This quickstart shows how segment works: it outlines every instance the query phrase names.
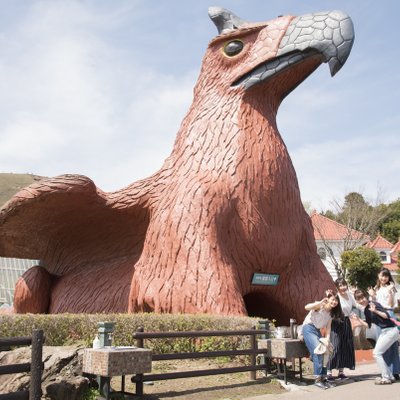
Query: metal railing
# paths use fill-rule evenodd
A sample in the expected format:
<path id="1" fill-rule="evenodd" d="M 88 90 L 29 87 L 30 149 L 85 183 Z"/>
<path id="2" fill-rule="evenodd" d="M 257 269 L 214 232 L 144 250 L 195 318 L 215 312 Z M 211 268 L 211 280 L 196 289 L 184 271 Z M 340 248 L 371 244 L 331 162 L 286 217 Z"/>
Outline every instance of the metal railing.
<path id="1" fill-rule="evenodd" d="M 229 357 L 242 355 L 246 355 L 250 356 L 250 361 L 248 365 L 237 367 L 230 367 L 214 369 L 206 369 L 154 374 L 139 374 L 132 376 L 131 380 L 136 386 L 136 395 L 143 395 L 143 382 L 183 378 L 232 373 L 250 371 L 250 380 L 256 380 L 256 370 L 266 370 L 267 366 L 264 362 L 257 365 L 257 355 L 267 353 L 267 349 L 258 349 L 257 344 L 257 336 L 260 335 L 266 336 L 270 334 L 268 329 L 257 329 L 229 331 L 197 331 L 175 332 L 144 332 L 144 328 L 139 328 L 133 336 L 136 340 L 137 347 L 145 348 L 144 339 L 186 338 L 210 337 L 225 336 L 250 336 L 250 344 L 249 348 L 237 350 L 190 352 L 185 352 L 162 354 L 153 354 L 152 361 L 172 360 L 195 359 L 204 358 Z"/>
<path id="2" fill-rule="evenodd" d="M 5 348 L 25 346 L 31 346 L 31 363 L 25 363 L 2 365 L 0 367 L 0 375 L 21 373 L 26 372 L 30 372 L 30 381 L 29 390 L 25 390 L 21 391 L 4 394 L 0 394 L 0 400 L 40 400 L 42 394 L 41 387 L 41 382 L 43 367 L 42 356 L 43 350 L 44 336 L 42 330 L 33 330 L 31 337 L 0 338 L 0 349 Z"/>

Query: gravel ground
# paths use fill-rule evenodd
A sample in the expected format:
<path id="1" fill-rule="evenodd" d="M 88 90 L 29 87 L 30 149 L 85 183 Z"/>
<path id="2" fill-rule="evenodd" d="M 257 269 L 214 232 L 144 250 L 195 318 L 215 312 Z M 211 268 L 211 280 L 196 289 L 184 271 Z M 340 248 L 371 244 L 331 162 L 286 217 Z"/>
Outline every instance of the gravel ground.
<path id="1" fill-rule="evenodd" d="M 156 381 L 151 384 L 144 384 L 144 400 L 155 400 L 159 399 L 170 400 L 239 400 L 245 397 L 255 396 L 265 394 L 277 394 L 284 393 L 285 389 L 281 385 L 274 375 L 270 375 L 266 378 L 261 371 L 258 370 L 255 382 L 250 379 L 250 372 L 234 373 L 192 378 L 174 379 L 163 381 Z M 180 360 L 178 361 L 167 361 L 154 363 L 153 369 L 153 373 L 182 371 L 233 366 L 238 366 L 238 364 L 233 362 L 217 363 L 209 361 L 195 360 Z M 132 384 L 129 377 L 126 378 L 125 390 L 132 393 L 135 392 L 134 384 Z M 119 379 L 114 379 L 112 385 L 117 391 L 121 385 Z M 136 396 L 130 396 L 131 399 L 136 399 Z"/>

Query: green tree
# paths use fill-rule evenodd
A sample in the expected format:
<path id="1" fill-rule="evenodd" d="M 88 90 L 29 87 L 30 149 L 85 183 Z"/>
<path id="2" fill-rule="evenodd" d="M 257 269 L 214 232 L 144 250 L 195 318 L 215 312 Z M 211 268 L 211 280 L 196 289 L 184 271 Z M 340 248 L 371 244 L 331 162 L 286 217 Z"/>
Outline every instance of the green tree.
<path id="1" fill-rule="evenodd" d="M 382 228 L 381 235 L 386 239 L 392 243 L 397 243 L 400 237 L 400 220 L 393 220 L 382 224 Z"/>
<path id="2" fill-rule="evenodd" d="M 345 197 L 344 208 L 357 208 L 367 206 L 368 204 L 364 197 L 361 193 L 355 192 L 349 192 Z"/>
<path id="3" fill-rule="evenodd" d="M 391 203 L 386 206 L 386 215 L 379 225 L 379 230 L 381 233 L 381 235 L 391 242 L 395 243 L 399 240 L 400 236 L 400 199 Z"/>
<path id="4" fill-rule="evenodd" d="M 382 266 L 380 258 L 376 251 L 372 249 L 364 247 L 359 247 L 355 249 L 343 252 L 341 256 L 341 261 L 342 269 L 344 270 L 346 278 L 351 285 L 365 290 L 370 286 L 374 286 L 376 282 L 378 272 Z"/>

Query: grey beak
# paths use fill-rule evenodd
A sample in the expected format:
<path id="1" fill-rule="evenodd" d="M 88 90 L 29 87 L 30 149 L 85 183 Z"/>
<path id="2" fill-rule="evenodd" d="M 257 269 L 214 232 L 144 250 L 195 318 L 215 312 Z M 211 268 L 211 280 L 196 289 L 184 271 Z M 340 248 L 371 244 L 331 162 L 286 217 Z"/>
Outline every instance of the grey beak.
<path id="1" fill-rule="evenodd" d="M 307 14 L 293 19 L 281 41 L 277 55 L 277 57 L 296 51 L 303 52 L 310 49 L 318 51 L 323 57 L 324 62 L 328 63 L 332 77 L 336 74 L 344 64 L 347 59 L 352 47 L 354 40 L 354 28 L 351 18 L 346 14 L 341 11 L 335 11 Z"/>

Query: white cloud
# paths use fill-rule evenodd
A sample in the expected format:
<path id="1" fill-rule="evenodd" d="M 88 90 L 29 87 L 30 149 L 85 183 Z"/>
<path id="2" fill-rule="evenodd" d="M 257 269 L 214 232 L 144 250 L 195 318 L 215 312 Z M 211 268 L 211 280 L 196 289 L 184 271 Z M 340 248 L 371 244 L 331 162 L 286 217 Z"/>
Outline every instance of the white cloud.
<path id="1" fill-rule="evenodd" d="M 313 206 L 319 209 L 327 209 L 333 199 L 342 197 L 350 191 L 361 191 L 367 198 L 375 199 L 382 189 L 387 195 L 385 202 L 399 198 L 399 194 L 395 189 L 393 192 L 392 180 L 398 173 L 400 169 L 400 160 L 392 156 L 393 149 L 400 148 L 400 137 L 394 134 L 386 137 L 383 142 L 379 136 L 372 136 L 367 140 L 349 137 L 347 140 L 337 141 L 330 140 L 325 142 L 305 144 L 292 152 L 292 159 L 297 171 L 303 200 L 311 202 Z"/>
<path id="2" fill-rule="evenodd" d="M 126 3 L 120 3 L 109 19 L 94 9 L 88 10 L 80 2 L 56 3 L 46 2 L 34 2 L 32 8 L 0 39 L 9 57 L 0 59 L 0 73 L 7 79 L 2 79 L 0 85 L 0 105 L 3 111 L 0 117 L 0 172 L 33 172 L 37 174 L 53 176 L 64 173 L 79 173 L 87 175 L 106 190 L 116 189 L 150 173 L 155 172 L 154 165 L 160 165 L 170 150 L 181 119 L 190 102 L 195 77 L 193 72 L 180 76 L 157 72 L 147 65 L 136 61 L 134 47 L 131 54 L 108 41 L 103 31 L 119 28 L 124 19 L 122 10 L 126 9 Z"/>
<path id="3" fill-rule="evenodd" d="M 53 128 L 47 122 L 35 120 L 33 116 L 26 115 L 21 117 L 14 122 L 7 125 L 1 135 L 0 146 L 0 159 L 4 161 L 7 160 L 10 162 L 17 157 L 24 160 L 29 163 L 38 159 L 45 159 L 46 155 L 50 152 L 53 147 L 62 146 L 63 138 L 61 135 L 56 135 Z M 31 132 L 35 132 L 34 136 Z"/>

